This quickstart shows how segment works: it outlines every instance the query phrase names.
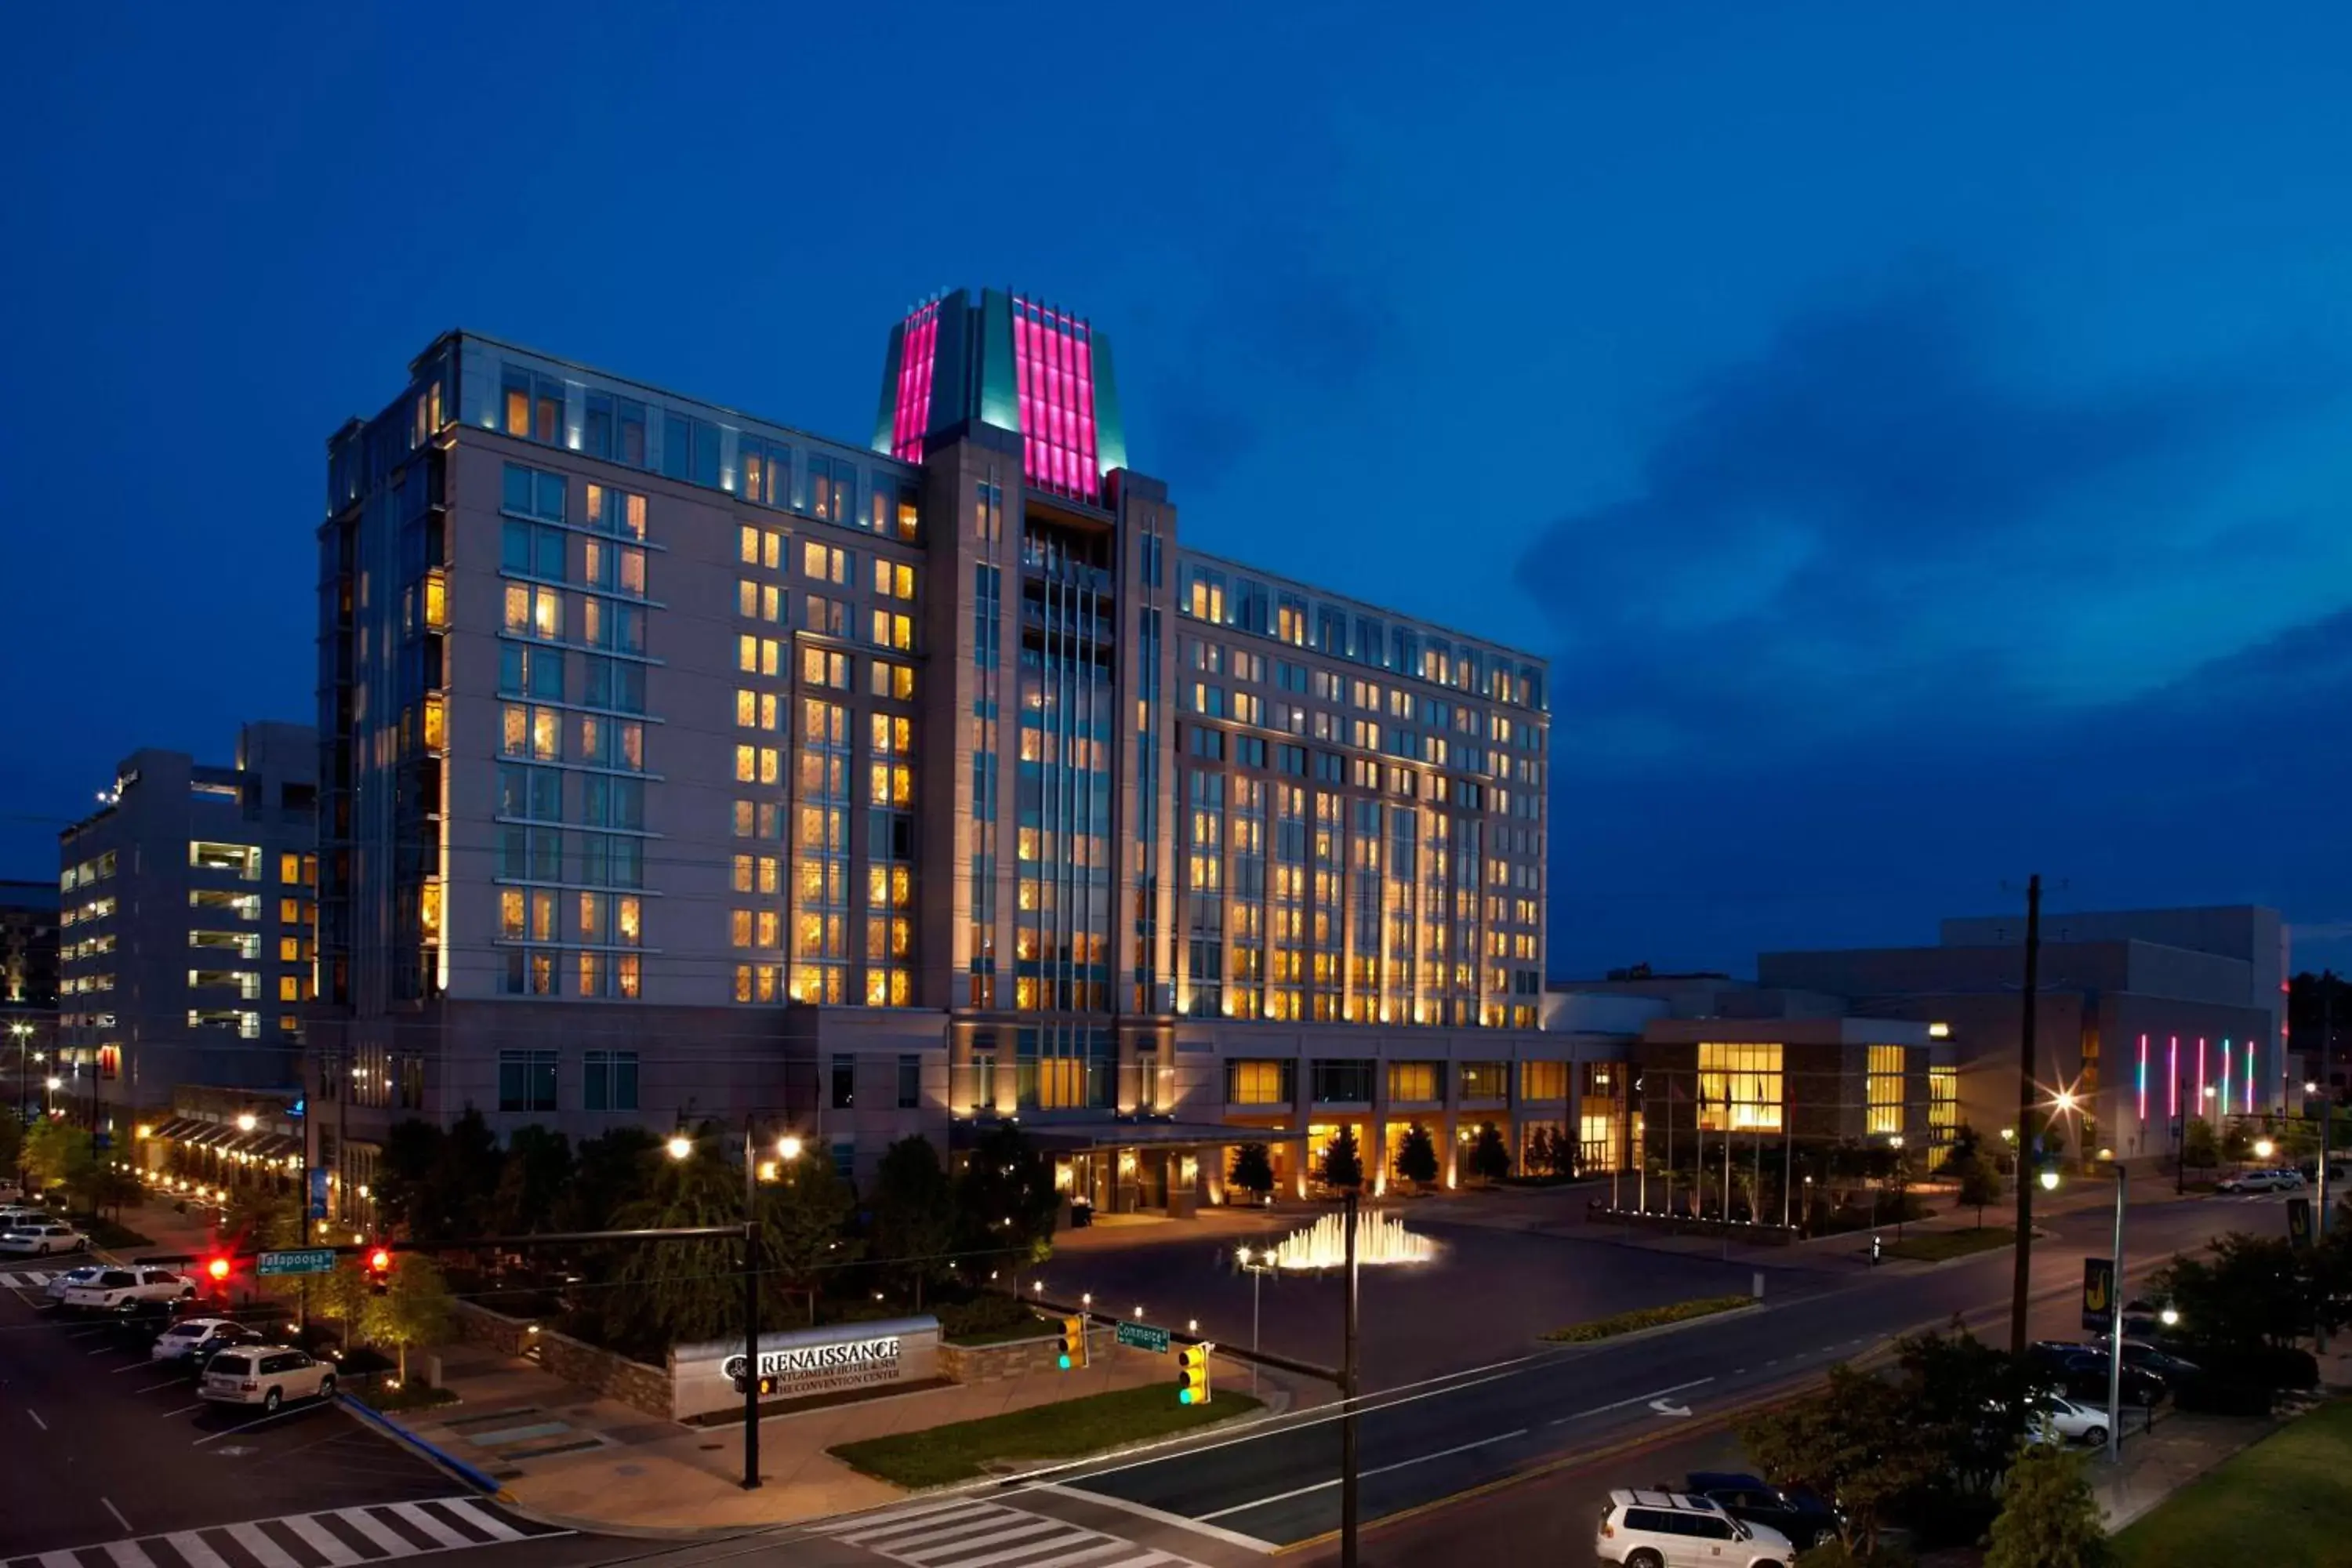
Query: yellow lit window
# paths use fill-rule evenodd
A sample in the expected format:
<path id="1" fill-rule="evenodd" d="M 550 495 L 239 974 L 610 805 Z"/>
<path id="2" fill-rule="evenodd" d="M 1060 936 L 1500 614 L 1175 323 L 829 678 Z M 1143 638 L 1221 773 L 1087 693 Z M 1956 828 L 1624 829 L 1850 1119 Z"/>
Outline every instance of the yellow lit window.
<path id="1" fill-rule="evenodd" d="M 753 618 L 757 617 L 759 600 L 759 585 L 753 580 L 738 580 L 738 615 L 743 618 Z"/>
<path id="2" fill-rule="evenodd" d="M 1389 1097 L 1394 1101 L 1434 1101 L 1442 1098 L 1439 1083 L 1440 1064 L 1429 1061 L 1397 1061 L 1389 1064 Z"/>
<path id="3" fill-rule="evenodd" d="M 749 526 L 740 526 L 739 531 L 739 558 L 743 564 L 756 565 L 760 563 L 761 530 Z"/>
<path id="4" fill-rule="evenodd" d="M 1228 1064 L 1228 1103 L 1239 1105 L 1285 1105 L 1288 1101 L 1284 1090 L 1285 1063 L 1279 1060 L 1236 1060 Z"/>
<path id="5" fill-rule="evenodd" d="M 752 926 L 752 911 L 746 909 L 735 909 L 730 911 L 730 939 L 732 945 L 740 948 L 751 946 Z"/>
<path id="6" fill-rule="evenodd" d="M 1898 1045 L 1873 1045 L 1868 1047 L 1866 1091 L 1866 1132 L 1873 1135 L 1901 1134 L 1905 1130 L 1905 1048 Z"/>
<path id="7" fill-rule="evenodd" d="M 1698 1046 L 1699 1126 L 1707 1131 L 1777 1131 L 1782 1128 L 1783 1047 L 1775 1043 L 1703 1043 Z"/>
<path id="8" fill-rule="evenodd" d="M 738 689 L 736 695 L 736 722 L 739 727 L 756 727 L 758 712 L 758 694 L 749 689 Z"/>
<path id="9" fill-rule="evenodd" d="M 1522 1099 L 1535 1100 L 1564 1100 L 1567 1092 L 1567 1064 L 1563 1062 L 1531 1062 L 1521 1064 Z"/>

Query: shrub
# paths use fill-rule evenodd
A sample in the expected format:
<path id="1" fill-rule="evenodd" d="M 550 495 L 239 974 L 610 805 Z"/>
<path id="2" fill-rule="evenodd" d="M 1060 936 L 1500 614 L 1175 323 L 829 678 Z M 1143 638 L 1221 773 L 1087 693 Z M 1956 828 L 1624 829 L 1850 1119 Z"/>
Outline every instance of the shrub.
<path id="1" fill-rule="evenodd" d="M 967 1301 L 942 1303 L 935 1309 L 943 1338 L 952 1339 L 977 1334 L 996 1332 L 1035 1322 L 1041 1335 L 1049 1331 L 1030 1308 L 1011 1297 L 985 1293 Z"/>

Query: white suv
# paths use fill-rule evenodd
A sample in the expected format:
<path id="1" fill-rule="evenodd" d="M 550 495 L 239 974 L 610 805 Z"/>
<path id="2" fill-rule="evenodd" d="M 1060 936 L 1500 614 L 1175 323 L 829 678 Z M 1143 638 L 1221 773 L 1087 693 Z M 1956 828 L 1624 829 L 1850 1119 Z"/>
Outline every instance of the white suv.
<path id="1" fill-rule="evenodd" d="M 93 1279 L 70 1287 L 62 1296 L 62 1305 L 70 1308 L 111 1311 L 138 1302 L 158 1301 L 170 1302 L 192 1300 L 197 1291 L 194 1280 L 162 1268 L 144 1267 L 101 1269 Z"/>
<path id="2" fill-rule="evenodd" d="M 1717 1503 L 1704 1497 L 1666 1491 L 1619 1489 L 1611 1493 L 1596 1534 L 1595 1553 L 1601 1562 L 1639 1568 L 1786 1568 L 1797 1555 L 1789 1539 L 1770 1528 L 1735 1521 Z"/>
<path id="3" fill-rule="evenodd" d="M 331 1397 L 337 1383 L 333 1368 L 301 1351 L 281 1347 L 250 1346 L 215 1353 L 205 1365 L 199 1390 L 201 1397 L 215 1402 L 261 1405 L 267 1411 L 275 1412 L 285 1400 Z"/>
<path id="4" fill-rule="evenodd" d="M 0 1231 L 0 1253 L 45 1257 L 53 1253 L 79 1251 L 88 1247 L 89 1238 L 70 1226 L 52 1221 L 23 1221 Z"/>

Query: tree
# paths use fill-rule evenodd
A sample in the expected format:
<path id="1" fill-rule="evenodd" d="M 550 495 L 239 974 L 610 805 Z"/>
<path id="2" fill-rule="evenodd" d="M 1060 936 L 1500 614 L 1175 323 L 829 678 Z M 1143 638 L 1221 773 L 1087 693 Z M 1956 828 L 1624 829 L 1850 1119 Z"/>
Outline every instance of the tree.
<path id="1" fill-rule="evenodd" d="M 1274 1190 L 1276 1180 L 1267 1144 L 1262 1142 L 1245 1142 L 1235 1147 L 1227 1177 L 1228 1184 L 1247 1193 L 1255 1199 L 1262 1202 Z"/>
<path id="2" fill-rule="evenodd" d="M 662 1157 L 659 1141 L 646 1129 L 626 1125 L 580 1142 L 570 1176 L 554 1205 L 552 1227 L 569 1232 L 608 1228 L 617 1209 L 648 1192 L 656 1162 Z"/>
<path id="3" fill-rule="evenodd" d="M 2309 1325 L 2315 1292 L 2304 1258 L 2285 1237 L 2262 1237 L 2237 1231 L 2217 1238 L 2209 1247 L 2210 1258 L 2177 1257 L 2152 1278 L 2151 1288 L 2179 1310 L 2184 1335 L 2205 1346 L 2231 1351 L 2252 1350 L 2263 1345 L 2291 1345 Z"/>
<path id="4" fill-rule="evenodd" d="M 432 1184 L 446 1135 L 437 1124 L 411 1117 L 389 1127 L 378 1160 L 373 1191 L 380 1217 L 394 1231 L 416 1235 L 417 1216 L 433 1206 Z"/>
<path id="5" fill-rule="evenodd" d="M 2001 1509 L 1992 1524 L 1985 1568 L 2103 1568 L 2114 1561 L 2096 1501 L 2079 1458 L 2055 1443 L 2024 1445 L 2009 1470 Z"/>
<path id="6" fill-rule="evenodd" d="M 2211 1124 L 2200 1117 L 2191 1117 L 2186 1124 L 2181 1152 L 2181 1163 L 2188 1167 L 2197 1169 L 2210 1169 L 2221 1163 L 2218 1141 Z"/>
<path id="7" fill-rule="evenodd" d="M 958 1224 L 956 1248 L 983 1273 L 1009 1262 L 1015 1268 L 1045 1261 L 1052 1254 L 1052 1237 L 1061 1205 L 1051 1161 L 1038 1152 L 1018 1126 L 1001 1122 L 981 1135 L 969 1152 L 954 1184 Z"/>
<path id="8" fill-rule="evenodd" d="M 1469 1174 L 1489 1183 L 1500 1182 L 1511 1173 L 1512 1161 L 1508 1147 L 1496 1123 L 1487 1121 L 1480 1124 L 1468 1155 Z"/>
<path id="9" fill-rule="evenodd" d="M 1433 1139 L 1424 1126 L 1417 1121 L 1410 1125 L 1400 1144 L 1393 1163 L 1395 1175 L 1418 1186 L 1431 1185 L 1438 1180 L 1440 1167 Z"/>
<path id="10" fill-rule="evenodd" d="M 1927 1483 L 1935 1475 L 1937 1460 L 1921 1431 L 1911 1422 L 1902 1389 L 1840 1363 L 1831 1368 L 1826 1390 L 1757 1415 L 1738 1428 L 1741 1442 L 1769 1479 L 1784 1486 L 1802 1485 L 1835 1500 L 1844 1510 L 1846 1542 L 1866 1552 L 1875 1550 L 1883 1513 L 1897 1498 Z"/>
<path id="11" fill-rule="evenodd" d="M 2242 1122 L 2231 1124 L 2222 1135 L 2221 1150 L 2224 1159 L 2232 1163 L 2242 1163 L 2251 1158 L 2252 1153 L 2252 1136 Z"/>
<path id="12" fill-rule="evenodd" d="M 22 1158 L 25 1146 L 25 1125 L 18 1114 L 12 1110 L 0 1112 L 0 1173 L 23 1173 Z"/>
<path id="13" fill-rule="evenodd" d="M 1338 1133 L 1324 1149 L 1318 1168 L 1318 1178 L 1328 1186 L 1344 1191 L 1360 1189 L 1363 1184 L 1364 1173 L 1359 1145 L 1352 1125 L 1342 1124 Z"/>
<path id="14" fill-rule="evenodd" d="M 762 1232 L 778 1291 L 805 1295 L 811 1324 L 814 1323 L 817 1299 L 837 1268 L 862 1255 L 863 1245 L 843 1234 L 856 1205 L 856 1195 L 827 1157 L 803 1158 L 782 1163 L 777 1184 L 761 1192 Z"/>
<path id="15" fill-rule="evenodd" d="M 509 1138 L 489 1205 L 490 1228 L 497 1234 L 521 1234 L 553 1229 L 552 1217 L 574 1169 L 570 1142 L 564 1134 L 535 1124 L 517 1128 Z"/>
<path id="16" fill-rule="evenodd" d="M 1546 1133 L 1542 1168 L 1545 1173 L 1564 1180 L 1572 1178 L 1577 1174 L 1578 1146 L 1565 1131 L 1550 1131 Z"/>
<path id="17" fill-rule="evenodd" d="M 488 1232 L 504 1159 L 480 1112 L 469 1107 L 446 1130 L 414 1118 L 390 1128 L 379 1163 L 374 1192 L 380 1212 L 389 1225 L 415 1239 L 457 1241 Z"/>
<path id="18" fill-rule="evenodd" d="M 437 1261 L 423 1253 L 400 1254 L 381 1294 L 370 1289 L 362 1296 L 359 1317 L 359 1336 L 368 1342 L 394 1347 L 398 1356 L 399 1376 L 404 1384 L 407 1378 L 406 1353 L 412 1344 L 433 1344 L 448 1337 L 451 1331 L 451 1297 Z"/>
<path id="19" fill-rule="evenodd" d="M 1999 1172 L 1990 1162 L 1979 1157 L 1971 1157 L 1958 1172 L 1958 1202 L 1976 1208 L 1978 1229 L 1983 1227 L 1983 1210 L 1989 1205 L 2000 1202 L 2004 1193 L 2004 1182 Z"/>
<path id="20" fill-rule="evenodd" d="M 889 1144 L 877 1166 L 872 1200 L 871 1251 L 891 1276 L 911 1289 L 917 1310 L 920 1310 L 925 1284 L 945 1274 L 957 1225 L 954 1191 L 929 1140 L 917 1133 Z"/>
<path id="21" fill-rule="evenodd" d="M 742 1332 L 740 1243 L 716 1239 L 627 1246 L 620 1250 L 613 1288 L 600 1292 L 599 1305 L 606 1333 L 625 1346 L 656 1356 L 677 1343 L 711 1340 Z M 704 1124 L 686 1159 L 665 1159 L 652 1170 L 648 1194 L 622 1206 L 613 1216 L 615 1227 L 740 1226 L 743 1222 L 741 1176 L 727 1157 L 727 1141 L 714 1124 Z"/>

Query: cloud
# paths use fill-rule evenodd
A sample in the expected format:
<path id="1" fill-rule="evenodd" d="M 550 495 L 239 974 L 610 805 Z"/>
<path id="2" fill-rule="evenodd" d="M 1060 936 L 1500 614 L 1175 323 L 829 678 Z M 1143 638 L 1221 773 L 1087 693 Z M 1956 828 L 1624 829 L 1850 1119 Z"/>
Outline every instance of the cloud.
<path id="1" fill-rule="evenodd" d="M 2286 355 L 2090 388 L 2032 382 L 2006 364 L 2023 332 L 1979 287 L 1947 270 L 1916 266 L 1880 287 L 1790 315 L 1753 356 L 1700 379 L 1651 439 L 1631 496 L 1572 511 L 1545 527 L 1520 560 L 1517 579 L 1556 625 L 1560 644 L 1556 700 L 1641 758 L 1723 741 L 2014 721 L 2147 689 L 2197 657 L 2198 644 L 2165 645 L 2165 626 L 2130 613 L 2199 584 L 2220 591 L 2257 581 L 2324 522 L 2322 512 L 2241 520 L 2212 516 L 2216 495 L 2256 442 L 2324 406 L 2339 390 L 2330 366 Z M 2224 640 L 2253 638 L 2267 629 L 2258 602 Z"/>

